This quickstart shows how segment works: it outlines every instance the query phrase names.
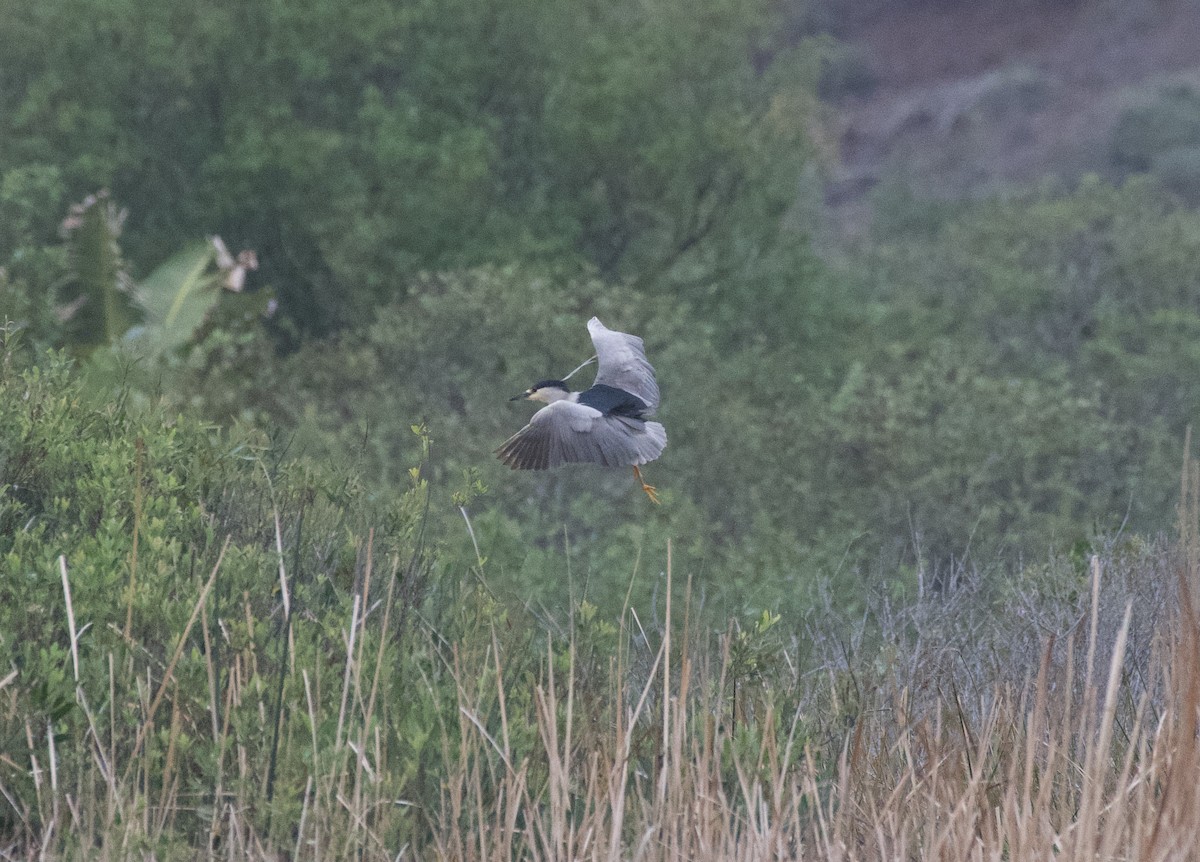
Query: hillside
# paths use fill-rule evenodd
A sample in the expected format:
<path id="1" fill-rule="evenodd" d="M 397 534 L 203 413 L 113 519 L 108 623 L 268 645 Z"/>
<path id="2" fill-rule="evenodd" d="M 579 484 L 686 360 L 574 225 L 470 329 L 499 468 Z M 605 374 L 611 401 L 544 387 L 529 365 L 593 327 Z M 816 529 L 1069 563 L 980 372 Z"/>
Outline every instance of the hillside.
<path id="1" fill-rule="evenodd" d="M 864 194 L 889 177 L 900 177 L 919 191 L 938 196 L 976 195 L 1054 175 L 1069 180 L 1089 171 L 1115 178 L 1121 172 L 1112 164 L 1110 138 L 1122 111 L 1169 84 L 1200 80 L 1200 5 L 1184 2 L 1105 4 L 1050 2 L 1000 3 L 942 3 L 890 4 L 869 16 L 844 21 L 837 34 L 857 49 L 868 65 L 873 85 L 840 101 L 834 126 L 840 158 L 827 194 L 830 202 L 852 216 L 860 215 Z"/>

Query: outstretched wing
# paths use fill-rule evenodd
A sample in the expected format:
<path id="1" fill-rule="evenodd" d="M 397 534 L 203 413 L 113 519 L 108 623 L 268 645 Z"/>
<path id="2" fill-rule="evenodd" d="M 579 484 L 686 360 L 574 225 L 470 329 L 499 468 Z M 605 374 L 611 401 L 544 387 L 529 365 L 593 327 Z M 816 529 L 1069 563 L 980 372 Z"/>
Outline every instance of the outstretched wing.
<path id="1" fill-rule="evenodd" d="M 587 324 L 598 359 L 598 371 L 594 383 L 616 387 L 631 393 L 643 401 L 649 409 L 647 413 L 653 413 L 659 405 L 660 395 L 653 368 L 646 359 L 643 341 L 640 337 L 608 329 L 594 316 Z"/>
<path id="2" fill-rule="evenodd" d="M 527 425 L 498 448 L 496 452 L 501 461 L 513 469 L 543 470 L 569 463 L 592 463 L 612 467 L 644 464 L 658 457 L 666 446 L 665 430 L 659 423 L 612 415 L 606 416 L 594 408 L 566 400 L 552 403 L 535 413 Z"/>

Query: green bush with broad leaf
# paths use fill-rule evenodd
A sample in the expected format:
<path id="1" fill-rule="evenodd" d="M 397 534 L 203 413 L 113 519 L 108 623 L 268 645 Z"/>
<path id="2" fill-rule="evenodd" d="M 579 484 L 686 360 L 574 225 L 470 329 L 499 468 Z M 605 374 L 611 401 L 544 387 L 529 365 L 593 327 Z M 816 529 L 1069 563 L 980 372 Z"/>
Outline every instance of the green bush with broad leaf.
<path id="1" fill-rule="evenodd" d="M 248 269 L 257 269 L 257 259 L 253 251 L 243 251 L 235 260 L 218 236 L 177 252 L 142 281 L 134 282 L 122 257 L 119 238 L 128 213 L 117 206 L 105 190 L 73 206 L 63 224 L 69 276 L 60 292 L 64 303 L 58 310 L 67 343 L 81 353 L 99 346 L 112 347 L 123 341 L 136 353 L 158 361 L 197 339 L 226 291 L 236 294 L 242 291 Z"/>

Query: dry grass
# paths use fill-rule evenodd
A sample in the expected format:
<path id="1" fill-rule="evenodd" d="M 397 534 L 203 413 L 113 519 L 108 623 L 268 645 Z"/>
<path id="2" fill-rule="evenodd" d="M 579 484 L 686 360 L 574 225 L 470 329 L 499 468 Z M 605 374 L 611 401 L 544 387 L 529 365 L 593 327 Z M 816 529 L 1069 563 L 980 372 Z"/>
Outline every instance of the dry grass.
<path id="1" fill-rule="evenodd" d="M 641 629 L 614 658 L 606 687 L 582 692 L 573 646 L 558 656 L 548 644 L 543 674 L 524 691 L 505 669 L 505 649 L 494 636 L 481 650 L 452 649 L 448 667 L 458 697 L 441 730 L 442 765 L 434 800 L 397 799 L 377 662 L 364 649 L 365 617 L 357 601 L 347 626 L 336 716 L 318 715 L 317 682 L 306 669 L 292 669 L 310 707 L 279 745 L 310 747 L 312 769 L 285 825 L 258 817 L 266 765 L 251 758 L 227 721 L 235 701 L 256 696 L 269 716 L 270 686 L 256 693 L 246 683 L 254 669 L 235 665 L 224 690 L 209 690 L 211 728 L 225 764 L 214 788 L 190 788 L 175 772 L 176 750 L 187 743 L 170 668 L 138 682 L 145 720 L 129 728 L 88 704 L 114 701 L 103 692 L 76 692 L 88 719 L 88 757 L 67 773 L 54 736 L 27 725 L 27 764 L 37 786 L 37 810 L 23 812 L 24 831 L 0 845 L 0 857 L 303 859 L 589 860 L 730 859 L 1173 859 L 1200 845 L 1199 773 L 1200 642 L 1189 602 L 1154 637 L 1134 702 L 1128 696 L 1130 607 L 1123 608 L 1116 631 L 1106 631 L 1104 566 L 1092 560 L 1089 619 L 1061 642 L 1049 637 L 1025 685 L 1002 684 L 968 704 L 957 691 L 934 697 L 897 683 L 877 693 L 876 707 L 852 714 L 834 750 L 814 742 L 811 715 L 780 710 L 766 687 L 759 689 L 755 706 L 734 717 L 729 704 L 730 640 L 707 659 L 685 617 L 669 609 L 649 664 L 631 682 L 632 642 L 645 643 Z M 182 845 L 171 837 L 179 822 L 196 815 L 197 800 L 207 800 L 208 840 Z M 333 748 L 319 742 L 321 725 L 334 719 Z M 381 624 L 391 612 L 394 581 L 386 588 Z M 135 745 L 120 764 L 116 752 L 131 733 Z M 71 584 L 64 565 L 61 576 L 68 608 Z M 837 677 L 827 673 L 825 685 L 836 700 Z M 202 591 L 191 620 L 204 610 Z"/>
<path id="2" fill-rule="evenodd" d="M 541 747 L 536 758 L 512 762 L 507 739 L 489 739 L 464 704 L 459 765 L 450 773 L 430 852 L 435 858 L 456 860 L 659 859 L 1173 859 L 1200 842 L 1197 717 L 1200 706 L 1200 659 L 1195 620 L 1187 610 L 1157 640 L 1143 695 L 1130 712 L 1122 707 L 1130 616 L 1128 609 L 1107 656 L 1099 650 L 1103 572 L 1094 561 L 1091 626 L 1083 644 L 1070 639 L 1061 652 L 1047 641 L 1040 668 L 1025 687 L 997 689 L 986 702 L 968 709 L 953 696 L 942 701 L 940 711 L 914 718 L 908 688 L 886 692 L 892 708 L 863 713 L 844 737 L 842 750 L 832 769 L 797 739 L 798 717 L 764 713 L 755 749 L 739 748 L 719 724 L 724 705 L 695 692 L 691 665 L 685 660 L 669 673 L 665 639 L 646 687 L 632 695 L 614 685 L 618 721 L 584 743 L 570 687 L 550 678 L 536 690 Z M 649 768 L 631 758 L 640 725 L 651 724 L 657 745 Z"/>

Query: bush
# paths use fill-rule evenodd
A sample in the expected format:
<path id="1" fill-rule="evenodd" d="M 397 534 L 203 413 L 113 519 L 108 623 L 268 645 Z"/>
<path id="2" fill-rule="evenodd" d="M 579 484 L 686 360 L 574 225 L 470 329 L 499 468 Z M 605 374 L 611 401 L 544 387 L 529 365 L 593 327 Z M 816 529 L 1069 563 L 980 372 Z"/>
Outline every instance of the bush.
<path id="1" fill-rule="evenodd" d="M 0 324 L 15 323 L 22 329 L 22 345 L 35 353 L 57 343 L 61 330 L 55 307 L 56 286 L 61 283 L 68 269 L 66 248 L 55 241 L 59 218 L 65 211 L 65 189 L 60 169 L 52 165 L 33 163 L 11 168 L 0 175 Z"/>
<path id="2" fill-rule="evenodd" d="M 889 380 L 948 346 L 969 371 L 945 393 L 968 414 L 978 411 L 1020 443 L 1035 475 L 1045 475 L 1049 463 L 1039 459 L 1076 433 L 1083 462 L 1059 474 L 1062 481 L 1084 491 L 1088 502 L 1077 526 L 1109 523 L 1113 514 L 1131 511 L 1131 527 L 1156 532 L 1172 523 L 1171 487 L 1176 451 L 1185 428 L 1200 411 L 1200 390 L 1190 385 L 1198 371 L 1193 343 L 1198 307 L 1194 286 L 1200 278 L 1200 220 L 1150 180 L 1136 178 L 1118 189 L 1091 177 L 1074 190 L 1052 189 L 944 209 L 913 230 L 885 232 L 846 271 L 863 280 L 881 305 L 880 338 L 860 361 L 865 372 L 890 370 Z M 1008 412 L 985 404 L 1006 389 L 1040 399 L 1048 417 L 1063 410 L 1076 416 L 1051 437 L 1033 415 L 1023 432 L 1020 420 L 1009 426 Z M 994 382 L 998 389 L 971 387 L 975 377 Z M 1086 431 L 1066 430 L 1074 421 L 1094 426 Z M 896 403 L 912 404 L 911 390 Z M 891 427 L 904 428 L 908 420 L 897 418 Z M 1017 399 L 1011 417 L 1022 414 Z M 991 434 L 982 425 L 972 433 Z"/>
<path id="3" fill-rule="evenodd" d="M 1150 166 L 1151 173 L 1160 179 L 1165 186 L 1177 194 L 1191 206 L 1200 205 L 1200 145 L 1172 149 L 1155 155 Z"/>
<path id="4" fill-rule="evenodd" d="M 173 807 L 183 793 L 190 801 L 163 834 L 197 847 L 221 818 L 220 787 L 257 787 L 263 829 L 274 814 L 290 817 L 317 759 L 331 756 L 342 674 L 347 657 L 337 632 L 368 600 L 393 627 L 361 625 L 372 674 L 385 672 L 374 716 L 363 691 L 344 732 L 367 726 L 386 733 L 429 722 L 437 700 L 393 689 L 414 668 L 418 652 L 400 650 L 420 607 L 434 619 L 440 614 L 423 603 L 431 587 L 421 528 L 429 490 L 421 480 L 385 500 L 368 503 L 353 480 L 339 473 L 285 462 L 257 437 L 227 437 L 200 422 L 134 406 L 125 391 L 86 389 L 60 357 L 22 372 L 9 354 L 0 369 L 0 647 L 9 659 L 0 711 L 0 764 L 8 802 L 0 818 L 9 837 L 55 832 L 37 766 L 49 746 L 51 768 L 70 779 L 78 798 L 122 809 L 148 797 Z M 397 741 L 399 782 L 410 782 L 432 750 L 411 734 Z M 88 856 L 92 833 L 66 831 L 61 845 Z M 303 747 L 285 741 L 315 708 L 324 722 L 303 730 Z M 299 665 L 317 687 L 307 689 L 287 669 Z M 9 767 L 33 763 L 34 772 Z"/>
<path id="5" fill-rule="evenodd" d="M 1150 169 L 1155 158 L 1170 151 L 1182 148 L 1200 146 L 1200 94 L 1190 87 L 1182 85 L 1160 91 L 1154 100 L 1127 108 L 1118 119 L 1112 134 L 1111 149 L 1114 163 L 1125 170 L 1142 171 Z"/>

